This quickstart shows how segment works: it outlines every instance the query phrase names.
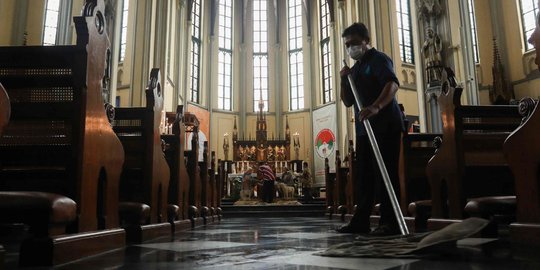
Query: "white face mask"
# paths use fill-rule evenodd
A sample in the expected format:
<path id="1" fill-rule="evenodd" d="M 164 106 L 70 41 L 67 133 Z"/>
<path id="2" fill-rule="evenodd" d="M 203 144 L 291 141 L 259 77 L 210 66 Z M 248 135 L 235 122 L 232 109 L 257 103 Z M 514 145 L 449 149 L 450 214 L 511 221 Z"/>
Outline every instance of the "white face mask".
<path id="1" fill-rule="evenodd" d="M 350 57 L 357 61 L 361 59 L 363 56 L 365 52 L 364 47 L 360 45 L 356 45 L 354 46 L 350 46 L 347 50 Z"/>

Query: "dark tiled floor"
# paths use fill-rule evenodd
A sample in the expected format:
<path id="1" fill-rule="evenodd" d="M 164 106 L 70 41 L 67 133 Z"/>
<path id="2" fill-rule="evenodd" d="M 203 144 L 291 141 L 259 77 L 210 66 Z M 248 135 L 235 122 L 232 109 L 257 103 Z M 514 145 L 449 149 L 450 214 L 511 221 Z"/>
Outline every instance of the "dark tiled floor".
<path id="1" fill-rule="evenodd" d="M 224 220 L 219 224 L 214 224 L 179 233 L 172 239 L 162 239 L 139 245 L 128 246 L 124 249 L 85 259 L 58 267 L 58 269 L 134 269 L 250 269 L 453 269 L 540 269 L 540 262 L 515 260 L 510 258 L 509 251 L 504 245 L 490 244 L 490 249 L 481 248 L 478 240 L 470 239 L 467 244 L 468 248 L 462 248 L 459 253 L 455 253 L 428 260 L 406 259 L 342 258 L 321 257 L 313 254 L 333 245 L 353 240 L 355 236 L 350 234 L 338 234 L 333 231 L 341 223 L 336 220 L 327 220 L 323 218 L 237 218 Z"/>

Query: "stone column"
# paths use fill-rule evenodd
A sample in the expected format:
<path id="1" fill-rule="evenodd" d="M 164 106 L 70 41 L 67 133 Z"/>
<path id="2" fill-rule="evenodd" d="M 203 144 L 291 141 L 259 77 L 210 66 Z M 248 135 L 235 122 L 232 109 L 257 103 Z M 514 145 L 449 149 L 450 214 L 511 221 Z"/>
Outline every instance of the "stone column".
<path id="1" fill-rule="evenodd" d="M 424 32 L 422 49 L 421 50 L 425 73 L 424 75 L 426 87 L 425 94 L 428 101 L 427 107 L 430 132 L 438 133 L 442 132 L 441 112 L 437 100 L 441 93 L 443 67 L 445 64 L 443 57 L 443 38 L 439 36 L 440 18 L 443 13 L 443 8 L 438 0 L 416 0 L 417 14 L 418 18 L 423 22 L 423 27 L 418 27 Z"/>

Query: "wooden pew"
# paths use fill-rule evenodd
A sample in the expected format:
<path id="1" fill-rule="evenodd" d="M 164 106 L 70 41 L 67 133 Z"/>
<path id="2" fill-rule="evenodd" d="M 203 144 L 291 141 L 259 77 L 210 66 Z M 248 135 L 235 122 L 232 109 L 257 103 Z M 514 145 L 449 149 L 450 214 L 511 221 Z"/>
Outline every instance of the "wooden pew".
<path id="1" fill-rule="evenodd" d="M 11 99 L 11 119 L 0 141 L 0 191 L 43 191 L 55 193 L 73 199 L 76 203 L 76 220 L 68 230 L 69 235 L 48 235 L 41 239 L 29 239 L 21 245 L 20 265 L 47 265 L 58 264 L 123 246 L 125 242 L 125 231 L 118 228 L 118 183 L 124 155 L 121 145 L 111 128 L 103 106 L 102 83 L 106 76 L 106 60 L 110 52 L 104 17 L 105 7 L 103 0 L 87 0 L 81 16 L 73 18 L 77 34 L 76 46 L 44 46 L 0 47 L 0 78 Z M 26 193 L 21 196 L 28 196 L 40 201 L 42 193 Z M 53 198 L 48 198 L 43 205 L 47 204 Z M 20 197 L 27 203 L 26 197 Z"/>
<path id="2" fill-rule="evenodd" d="M 510 225 L 510 231 L 511 241 L 518 246 L 530 250 L 533 246 L 536 250 L 540 244 L 540 175 L 539 171 L 540 159 L 540 141 L 538 137 L 538 131 L 540 127 L 540 112 L 539 103 L 529 100 L 520 103 L 520 111 L 527 114 L 524 123 L 511 134 L 506 140 L 504 144 L 504 151 L 510 167 L 515 178 L 515 184 L 517 201 L 516 218 L 518 220 Z M 534 108 L 530 114 L 526 113 L 529 108 Z"/>
<path id="3" fill-rule="evenodd" d="M 331 220 L 333 214 L 337 213 L 338 201 L 338 193 L 337 195 L 338 190 L 336 184 L 336 172 L 330 172 L 330 167 L 328 158 L 325 158 L 325 178 L 326 196 L 326 200 L 327 212 Z"/>
<path id="4" fill-rule="evenodd" d="M 160 82 L 160 74 L 159 69 L 152 69 L 146 93 L 146 107 L 136 108 L 116 108 L 113 128 L 123 145 L 126 157 L 120 184 L 120 212 L 122 224 L 126 231 L 128 241 L 140 243 L 154 238 L 171 234 L 171 225 L 167 222 L 168 188 L 170 176 L 170 171 L 163 153 L 159 131 L 159 127 L 161 119 L 161 113 L 163 106 L 163 94 Z"/>
<path id="5" fill-rule="evenodd" d="M 221 201 L 223 197 L 225 184 L 224 177 L 224 173 L 223 169 L 221 167 L 221 163 L 219 159 L 217 160 L 216 175 L 216 194 L 215 192 L 216 198 L 216 213 L 219 222 L 222 218 L 222 214 Z"/>
<path id="6" fill-rule="evenodd" d="M 209 180 L 211 188 L 210 193 L 210 200 L 211 206 L 210 204 L 212 218 L 213 222 L 217 222 L 220 218 L 218 212 L 219 202 L 220 196 L 219 198 L 219 193 L 220 187 L 217 175 L 216 162 L 216 156 L 215 151 L 211 151 L 210 167 L 208 170 Z"/>
<path id="7" fill-rule="evenodd" d="M 186 166 L 186 161 L 184 156 L 185 142 L 185 126 L 183 120 L 184 113 L 182 104 L 177 107 L 176 112 L 167 112 L 166 117 L 172 126 L 172 134 L 162 134 L 161 137 L 165 142 L 165 156 L 170 169 L 169 194 L 168 192 L 169 204 L 179 207 L 178 217 L 170 216 L 168 217 L 173 224 L 173 230 L 176 232 L 185 229 L 191 228 L 191 222 L 188 215 L 189 185 L 190 181 Z"/>
<path id="8" fill-rule="evenodd" d="M 209 176 L 209 160 L 208 143 L 206 140 L 203 144 L 203 162 L 198 162 L 201 183 L 200 187 L 201 209 L 200 214 L 202 218 L 205 225 L 209 223 L 208 217 L 212 220 L 210 208 L 211 204 L 211 188 Z"/>
<path id="9" fill-rule="evenodd" d="M 218 202 L 216 211 L 218 216 L 219 221 L 222 217 L 221 201 L 226 193 L 227 193 L 226 188 L 226 182 L 228 175 L 227 169 L 226 171 L 225 168 L 225 162 L 220 159 L 218 159 L 217 172 L 217 184 L 218 188 L 217 192 Z M 228 168 L 232 166 L 227 166 L 227 168 Z"/>
<path id="10" fill-rule="evenodd" d="M 426 173 L 426 166 L 435 153 L 436 149 L 434 141 L 442 139 L 443 134 L 421 133 L 410 133 L 403 136 L 402 142 L 403 142 L 401 155 L 402 165 L 400 168 L 400 205 L 402 209 L 406 209 L 411 202 L 422 200 L 427 200 L 431 198 L 429 185 Z"/>
<path id="11" fill-rule="evenodd" d="M 184 121 L 186 128 L 186 137 L 190 137 L 187 134 L 191 133 L 193 134 L 191 142 L 191 149 L 185 151 L 185 156 L 187 160 L 187 169 L 190 181 L 189 188 L 190 189 L 189 196 L 189 206 L 188 215 L 192 223 L 192 227 L 203 225 L 204 221 L 202 217 L 200 217 L 200 212 L 202 204 L 201 195 L 201 187 L 200 168 L 198 165 L 199 145 L 198 138 L 199 122 L 196 116 L 189 112 L 184 112 Z"/>
<path id="12" fill-rule="evenodd" d="M 4 129 L 8 124 L 10 116 L 11 111 L 11 107 L 8 95 L 5 90 L 2 84 L 0 82 L 0 136 L 1 136 Z"/>
<path id="13" fill-rule="evenodd" d="M 403 136 L 402 141 L 402 149 L 400 157 L 400 167 L 399 171 L 400 179 L 400 206 L 405 215 L 411 215 L 414 219 L 414 231 L 421 231 L 426 229 L 430 208 L 426 209 L 425 205 L 430 203 L 431 197 L 430 192 L 430 188 L 426 173 L 426 168 L 429 161 L 433 156 L 438 146 L 438 141 L 442 139 L 442 134 L 420 133 L 408 133 Z M 406 222 L 412 220 L 406 217 Z"/>
<path id="14" fill-rule="evenodd" d="M 347 158 L 347 180 L 345 193 L 346 199 L 346 204 L 349 211 L 349 214 L 354 215 L 355 210 L 357 203 L 358 196 L 357 191 L 358 192 L 356 185 L 358 184 L 358 169 L 354 143 L 352 140 L 349 140 L 349 144 Z"/>
<path id="15" fill-rule="evenodd" d="M 351 202 L 347 200 L 347 183 L 348 167 L 342 167 L 341 155 L 339 150 L 336 150 L 336 173 L 335 171 L 336 184 L 335 184 L 337 192 L 335 193 L 337 202 L 337 213 L 341 216 L 341 220 L 345 220 L 345 215 L 352 213 L 353 209 L 353 205 L 347 205 Z"/>
<path id="16" fill-rule="evenodd" d="M 1 83 L 0 84 L 0 137 L 1 137 L 3 130 L 7 125 L 9 121 L 11 110 L 11 108 L 8 95 L 7 94 Z M 3 246 L 0 245 L 0 269 L 3 269 L 4 261 L 4 255 L 5 251 L 3 247 Z"/>
<path id="17" fill-rule="evenodd" d="M 503 154 L 503 143 L 506 138 L 519 124 L 521 119 L 516 106 L 483 106 L 461 105 L 460 99 L 463 89 L 444 82 L 442 93 L 438 100 L 442 107 L 443 133 L 444 139 L 440 148 L 429 162 L 427 169 L 427 173 L 431 187 L 432 205 L 432 218 L 427 225 L 434 229 L 448 222 L 440 219 L 447 218 L 455 220 L 464 218 L 464 207 L 467 198 L 513 194 L 513 179 Z M 443 190 L 447 188 L 447 197 Z"/>

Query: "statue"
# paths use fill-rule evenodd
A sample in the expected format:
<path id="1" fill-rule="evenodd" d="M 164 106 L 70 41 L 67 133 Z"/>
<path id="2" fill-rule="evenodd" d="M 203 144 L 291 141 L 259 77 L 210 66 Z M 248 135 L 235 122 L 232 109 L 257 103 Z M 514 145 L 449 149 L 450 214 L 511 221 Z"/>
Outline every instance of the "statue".
<path id="1" fill-rule="evenodd" d="M 267 160 L 269 161 L 273 161 L 275 160 L 275 156 L 272 146 L 269 145 L 267 148 Z"/>
<path id="2" fill-rule="evenodd" d="M 442 57 L 441 59 L 442 42 L 439 35 L 433 31 L 434 30 L 428 27 L 425 41 L 422 47 L 422 51 L 425 59 L 427 72 L 428 82 L 441 81 L 442 77 Z"/>
<path id="3" fill-rule="evenodd" d="M 299 135 L 297 131 L 294 135 L 293 133 L 293 144 L 295 152 L 295 159 L 298 160 L 299 160 L 299 150 L 300 146 Z"/>
<path id="4" fill-rule="evenodd" d="M 230 134 L 226 133 L 224 135 L 223 149 L 224 151 L 224 159 L 227 160 L 228 160 L 229 145 L 228 136 Z"/>

